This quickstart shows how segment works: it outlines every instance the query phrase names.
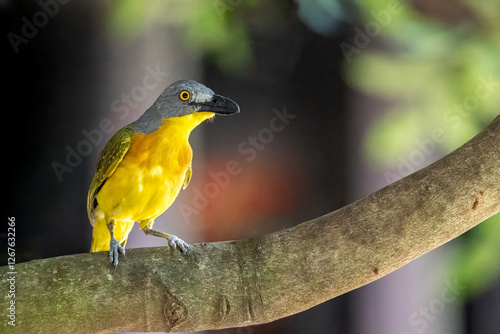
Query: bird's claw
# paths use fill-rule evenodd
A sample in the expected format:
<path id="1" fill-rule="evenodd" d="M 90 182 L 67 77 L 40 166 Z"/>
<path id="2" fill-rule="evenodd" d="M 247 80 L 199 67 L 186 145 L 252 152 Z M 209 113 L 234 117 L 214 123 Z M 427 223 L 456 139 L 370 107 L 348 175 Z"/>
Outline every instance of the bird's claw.
<path id="1" fill-rule="evenodd" d="M 125 250 L 116 239 L 112 239 L 110 243 L 109 255 L 109 259 L 115 268 L 117 267 L 119 261 L 118 260 L 120 252 L 125 258 Z"/>
<path id="2" fill-rule="evenodd" d="M 189 244 L 184 241 L 176 236 L 174 235 L 170 235 L 167 240 L 168 241 L 168 245 L 175 250 L 177 248 L 178 248 L 187 256 L 191 255 L 190 254 L 190 248 Z"/>

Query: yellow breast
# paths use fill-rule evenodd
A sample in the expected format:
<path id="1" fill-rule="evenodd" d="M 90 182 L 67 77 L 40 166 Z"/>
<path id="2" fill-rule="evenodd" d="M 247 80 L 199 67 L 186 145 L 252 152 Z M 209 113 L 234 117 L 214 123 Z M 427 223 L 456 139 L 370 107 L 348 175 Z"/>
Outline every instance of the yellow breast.
<path id="1" fill-rule="evenodd" d="M 197 113 L 186 116 L 166 119 L 156 131 L 148 134 L 135 134 L 131 139 L 131 146 L 112 176 L 108 179 L 97 196 L 100 209 L 109 219 L 128 221 L 138 221 L 154 219 L 167 209 L 174 201 L 182 187 L 186 173 L 192 161 L 192 150 L 188 140 L 190 132 L 202 121 L 214 115 L 210 113 Z"/>

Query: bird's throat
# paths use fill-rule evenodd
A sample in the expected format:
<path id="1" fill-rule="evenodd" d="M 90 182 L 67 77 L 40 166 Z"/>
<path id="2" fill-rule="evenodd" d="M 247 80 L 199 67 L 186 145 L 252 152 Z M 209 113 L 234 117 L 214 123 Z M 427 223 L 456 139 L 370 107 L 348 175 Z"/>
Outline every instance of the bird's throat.
<path id="1" fill-rule="evenodd" d="M 141 148 L 139 154 L 143 152 L 162 154 L 162 153 L 175 154 L 182 152 L 188 147 L 190 152 L 189 141 L 189 136 L 192 130 L 201 123 L 206 120 L 214 117 L 215 113 L 205 112 L 199 112 L 180 117 L 175 117 L 164 119 L 154 132 L 144 134 L 138 133 L 133 136 L 132 141 L 137 145 L 133 145 L 133 147 Z"/>

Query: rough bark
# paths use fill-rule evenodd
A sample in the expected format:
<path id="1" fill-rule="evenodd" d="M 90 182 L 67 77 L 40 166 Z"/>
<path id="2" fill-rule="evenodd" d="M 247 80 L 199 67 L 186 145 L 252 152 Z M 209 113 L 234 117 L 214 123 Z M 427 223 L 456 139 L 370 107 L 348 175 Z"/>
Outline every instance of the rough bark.
<path id="1" fill-rule="evenodd" d="M 33 261 L 16 265 L 16 327 L 10 327 L 4 319 L 0 324 L 0 331 L 15 330 L 24 333 L 102 333 L 124 331 L 194 331 L 251 325 L 268 322 L 300 312 L 334 297 L 367 284 L 390 273 L 411 261 L 460 235 L 500 210 L 500 119 L 498 116 L 486 129 L 460 148 L 433 164 L 341 209 L 288 229 L 251 239 L 193 245 L 193 255 L 189 259 L 164 247 L 133 249 L 127 250 L 127 258 L 121 261 L 117 269 L 111 267 L 106 253 L 80 254 Z M 8 267 L 1 267 L 2 286 L 7 286 Z M 3 292 L 3 311 L 8 306 L 7 294 Z"/>

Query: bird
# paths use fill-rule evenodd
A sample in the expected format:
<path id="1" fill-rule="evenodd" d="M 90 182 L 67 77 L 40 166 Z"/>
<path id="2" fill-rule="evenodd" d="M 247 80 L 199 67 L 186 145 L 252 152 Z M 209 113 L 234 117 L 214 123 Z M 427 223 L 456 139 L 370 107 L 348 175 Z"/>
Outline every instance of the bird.
<path id="1" fill-rule="evenodd" d="M 146 234 L 166 239 L 169 246 L 189 256 L 191 247 L 177 236 L 153 229 L 154 220 L 171 206 L 181 190 L 187 188 L 192 175 L 192 160 L 193 152 L 189 142 L 190 133 L 201 123 L 218 115 L 229 116 L 240 112 L 239 106 L 231 99 L 214 93 L 210 88 L 193 80 L 180 80 L 169 85 L 149 108 L 135 121 L 118 130 L 107 143 L 99 156 L 94 176 L 90 184 L 87 199 L 87 211 L 89 220 L 93 228 L 90 252 L 109 251 L 109 260 L 116 269 L 119 262 L 119 255 L 125 256 L 125 246 L 134 224 L 138 222 L 142 231 Z"/>

